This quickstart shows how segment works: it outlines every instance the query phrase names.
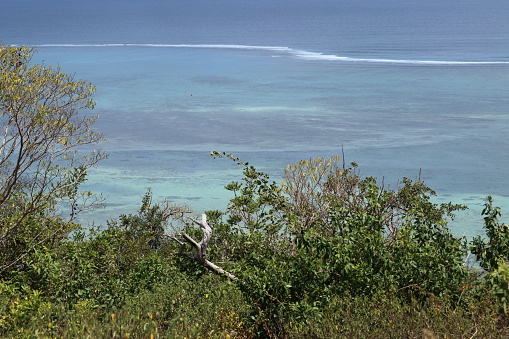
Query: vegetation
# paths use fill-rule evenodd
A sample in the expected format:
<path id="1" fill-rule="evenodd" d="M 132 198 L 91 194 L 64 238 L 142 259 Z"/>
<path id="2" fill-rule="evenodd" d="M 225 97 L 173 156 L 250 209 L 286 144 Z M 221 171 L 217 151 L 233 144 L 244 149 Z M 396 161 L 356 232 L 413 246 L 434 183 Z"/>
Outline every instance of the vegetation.
<path id="1" fill-rule="evenodd" d="M 93 88 L 48 66 L 30 65 L 30 48 L 0 46 L 1 68 L 0 101 L 3 138 L 0 162 L 0 336 L 16 338 L 291 338 L 430 338 L 459 337 L 500 338 L 508 336 L 507 306 L 509 298 L 509 226 L 498 222 L 501 213 L 489 197 L 483 213 L 487 239 L 477 237 L 469 242 L 450 233 L 446 222 L 465 206 L 432 203 L 434 192 L 419 180 L 404 179 L 394 188 L 386 187 L 375 178 L 362 178 L 355 163 L 347 166 L 339 157 L 307 159 L 286 168 L 282 185 L 272 182 L 268 175 L 228 154 L 212 152 L 213 157 L 230 158 L 243 168 L 243 179 L 225 186 L 234 196 L 224 211 L 207 211 L 201 219 L 193 218 L 189 210 L 164 202 L 154 203 L 149 190 L 142 199 L 139 211 L 86 231 L 74 223 L 75 214 L 88 205 L 78 203 L 78 197 L 89 199 L 90 193 L 78 191 L 88 168 L 102 158 L 104 154 L 83 155 L 80 146 L 99 141 L 101 136 L 90 131 L 94 118 L 82 118 L 78 110 L 92 108 L 90 98 Z M 477 256 L 480 268 L 471 268 L 466 261 L 468 251 Z"/>
<path id="2" fill-rule="evenodd" d="M 0 45 L 0 117 L 2 140 L 0 147 L 0 216 L 2 223 L 0 230 L 0 272 L 7 270 L 31 252 L 63 237 L 73 226 L 72 222 L 80 211 L 89 205 L 91 194 L 87 192 L 78 193 L 78 185 L 85 181 L 87 169 L 105 156 L 101 151 L 90 154 L 78 154 L 77 147 L 101 141 L 101 135 L 90 130 L 95 118 L 77 114 L 82 109 L 93 108 L 94 103 L 90 98 L 94 91 L 93 86 L 82 81 L 76 81 L 71 77 L 50 66 L 31 65 L 31 56 L 34 50 L 24 47 L 10 47 Z M 72 207 L 67 219 L 62 218 L 59 208 L 66 205 Z"/>

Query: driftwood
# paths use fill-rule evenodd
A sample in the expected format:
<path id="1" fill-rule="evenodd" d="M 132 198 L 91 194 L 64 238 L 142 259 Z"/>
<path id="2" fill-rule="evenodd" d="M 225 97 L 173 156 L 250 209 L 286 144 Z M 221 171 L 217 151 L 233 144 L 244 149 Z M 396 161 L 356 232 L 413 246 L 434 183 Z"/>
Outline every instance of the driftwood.
<path id="1" fill-rule="evenodd" d="M 226 276 L 232 280 L 238 279 L 237 277 L 221 268 L 215 264 L 206 259 L 206 249 L 208 244 L 211 239 L 212 232 L 212 228 L 208 225 L 206 215 L 202 214 L 202 220 L 190 219 L 200 227 L 203 233 L 203 237 L 199 243 L 184 232 L 180 233 L 182 238 L 196 250 L 193 254 L 183 252 L 187 244 L 176 237 L 177 236 L 166 235 L 171 239 L 176 241 L 180 246 L 178 254 L 180 256 L 189 258 L 195 260 L 196 262 L 217 274 Z"/>

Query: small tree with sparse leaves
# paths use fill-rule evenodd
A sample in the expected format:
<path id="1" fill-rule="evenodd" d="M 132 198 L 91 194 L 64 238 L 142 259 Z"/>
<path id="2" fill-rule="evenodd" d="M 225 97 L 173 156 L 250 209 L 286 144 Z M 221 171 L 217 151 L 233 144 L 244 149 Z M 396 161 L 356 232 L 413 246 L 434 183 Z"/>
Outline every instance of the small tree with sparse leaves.
<path id="1" fill-rule="evenodd" d="M 33 48 L 0 45 L 0 216 L 0 272 L 4 272 L 33 250 L 50 242 L 57 241 L 69 231 L 77 215 L 83 210 L 98 202 L 90 192 L 79 192 L 78 188 L 86 179 L 87 170 L 106 156 L 102 151 L 93 151 L 85 154 L 82 146 L 99 142 L 103 139 L 102 135 L 91 129 L 97 117 L 80 114 L 82 110 L 93 109 L 94 103 L 91 97 L 95 90 L 92 85 L 61 72 L 59 67 L 32 64 L 32 56 L 34 52 Z"/>

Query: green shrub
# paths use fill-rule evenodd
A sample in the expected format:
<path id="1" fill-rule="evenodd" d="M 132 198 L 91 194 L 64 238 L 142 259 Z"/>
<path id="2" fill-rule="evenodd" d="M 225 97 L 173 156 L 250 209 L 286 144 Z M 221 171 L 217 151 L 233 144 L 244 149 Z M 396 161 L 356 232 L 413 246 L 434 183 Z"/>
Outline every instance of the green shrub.
<path id="1" fill-rule="evenodd" d="M 484 228 L 488 238 L 487 242 L 480 236 L 475 237 L 471 243 L 471 252 L 477 256 L 477 259 L 482 268 L 487 272 L 486 280 L 492 291 L 497 298 L 504 313 L 507 313 L 509 301 L 509 225 L 505 224 L 499 223 L 498 219 L 501 215 L 501 211 L 499 207 L 493 207 L 493 203 L 492 199 L 489 195 L 482 213 L 484 216 Z"/>
<path id="2" fill-rule="evenodd" d="M 473 240 L 471 246 L 471 252 L 476 255 L 481 267 L 488 271 L 492 271 L 498 267 L 499 263 L 509 261 L 509 225 L 505 224 L 499 223 L 497 218 L 501 216 L 501 211 L 499 207 L 493 207 L 492 196 L 487 196 L 487 202 L 482 212 L 484 216 L 484 228 L 488 239 L 487 243 L 481 236 L 476 236 Z"/>
<path id="3" fill-rule="evenodd" d="M 279 187 L 265 174 L 231 156 L 216 153 L 213 155 L 229 157 L 245 167 L 243 182 L 233 182 L 226 187 L 235 194 L 228 207 L 224 220 L 217 213 L 214 222 L 217 240 L 211 248 L 210 255 L 217 259 L 227 257 L 230 268 L 239 279 L 239 286 L 247 302 L 252 305 L 250 323 L 257 336 L 284 337 L 287 333 L 285 326 L 288 322 L 315 316 L 322 313 L 330 299 L 340 295 L 362 296 L 366 297 L 396 292 L 403 297 L 424 302 L 431 297 L 443 297 L 453 303 L 459 300 L 470 273 L 462 264 L 466 250 L 462 241 L 451 234 L 447 228 L 447 217 L 453 217 L 453 212 L 465 208 L 460 205 L 431 203 L 430 197 L 436 193 L 419 181 L 415 182 L 405 178 L 394 191 L 378 184 L 376 178 L 361 178 L 354 163 L 351 167 L 337 166 L 338 158 L 320 158 L 303 161 L 287 168 L 283 185 Z"/>

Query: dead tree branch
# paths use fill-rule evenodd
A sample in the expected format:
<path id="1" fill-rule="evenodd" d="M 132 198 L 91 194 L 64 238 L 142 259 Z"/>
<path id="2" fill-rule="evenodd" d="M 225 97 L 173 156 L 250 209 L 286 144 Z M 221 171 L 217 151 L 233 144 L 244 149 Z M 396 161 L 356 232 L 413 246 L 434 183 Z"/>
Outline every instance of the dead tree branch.
<path id="1" fill-rule="evenodd" d="M 177 242 L 180 246 L 178 254 L 180 256 L 189 258 L 195 260 L 196 262 L 217 274 L 226 276 L 232 280 L 237 280 L 238 278 L 215 264 L 206 259 L 206 248 L 211 239 L 212 233 L 212 228 L 208 225 L 206 215 L 202 214 L 201 220 L 199 220 L 190 218 L 195 223 L 200 226 L 203 233 L 203 237 L 199 243 L 184 232 L 180 233 L 181 237 L 196 250 L 193 254 L 183 252 L 187 243 L 180 241 L 176 236 L 166 235 L 171 239 Z"/>

